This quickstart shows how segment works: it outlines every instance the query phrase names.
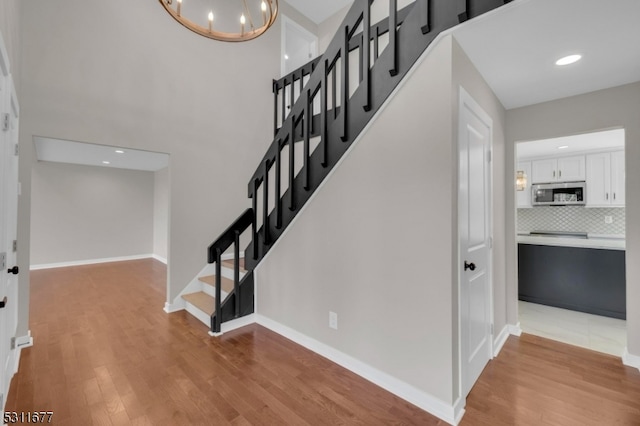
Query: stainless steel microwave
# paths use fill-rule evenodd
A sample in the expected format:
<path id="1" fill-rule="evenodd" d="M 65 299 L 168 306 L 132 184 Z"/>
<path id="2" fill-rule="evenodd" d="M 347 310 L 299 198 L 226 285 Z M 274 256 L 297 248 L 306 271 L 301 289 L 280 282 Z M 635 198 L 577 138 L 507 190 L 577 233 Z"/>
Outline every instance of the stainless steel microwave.
<path id="1" fill-rule="evenodd" d="M 553 183 L 549 184 L 536 184 L 532 185 L 532 206 L 567 205 L 586 205 L 586 185 L 584 181 L 578 182 Z"/>

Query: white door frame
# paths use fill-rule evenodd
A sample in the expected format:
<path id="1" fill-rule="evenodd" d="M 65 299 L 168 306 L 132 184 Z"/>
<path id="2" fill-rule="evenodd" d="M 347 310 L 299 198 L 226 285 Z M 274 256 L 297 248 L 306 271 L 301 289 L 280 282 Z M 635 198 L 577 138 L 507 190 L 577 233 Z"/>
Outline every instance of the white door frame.
<path id="1" fill-rule="evenodd" d="M 488 300 L 490 328 L 489 336 L 490 340 L 489 349 L 489 360 L 494 358 L 494 332 L 493 327 L 494 321 L 493 290 L 493 210 L 492 206 L 493 198 L 493 161 L 491 160 L 486 176 L 488 183 L 486 196 L 487 216 L 487 227 L 490 238 L 487 269 L 488 281 Z M 466 399 L 465 385 L 466 375 L 466 366 L 464 360 L 468 359 L 468 354 L 462 350 L 466 347 L 462 341 L 464 334 L 462 312 L 463 288 L 462 283 L 464 258 L 461 252 L 462 242 L 459 230 L 458 232 L 457 274 L 458 294 L 458 327 L 459 385 L 461 400 Z M 489 127 L 489 151 L 491 156 L 493 149 L 493 120 L 462 86 L 459 86 L 458 131 L 457 141 L 458 155 L 458 164 L 460 168 L 460 157 L 462 146 L 463 125 L 462 116 L 465 107 L 469 109 Z M 458 170 L 458 208 L 460 212 L 462 194 L 460 190 L 460 170 Z M 461 216 L 459 212 L 458 217 L 458 229 L 460 229 Z"/>

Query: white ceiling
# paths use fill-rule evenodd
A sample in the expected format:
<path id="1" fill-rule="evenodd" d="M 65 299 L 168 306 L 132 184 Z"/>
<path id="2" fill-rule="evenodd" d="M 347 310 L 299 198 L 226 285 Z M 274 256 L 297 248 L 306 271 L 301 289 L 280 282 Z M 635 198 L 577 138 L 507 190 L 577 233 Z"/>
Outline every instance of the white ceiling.
<path id="1" fill-rule="evenodd" d="M 321 0 L 323 1 L 315 0 L 286 0 L 288 3 L 304 15 L 317 24 L 322 22 L 343 8 L 353 3 L 353 0 Z"/>
<path id="2" fill-rule="evenodd" d="M 168 166 L 169 158 L 168 154 L 102 145 L 39 137 L 33 137 L 37 159 L 41 161 L 46 161 L 126 169 L 148 171 L 157 171 Z M 125 151 L 117 154 L 116 150 Z M 109 164 L 102 163 L 107 160 Z"/>
<path id="3" fill-rule="evenodd" d="M 640 80 L 640 23 L 640 0 L 517 0 L 490 13 L 468 22 L 454 31 L 455 37 L 506 108 L 510 109 L 622 85 Z M 564 67 L 555 66 L 555 62 L 558 58 L 574 53 L 582 54 L 583 59 L 575 64 Z"/>
<path id="4" fill-rule="evenodd" d="M 615 129 L 606 131 L 548 139 L 519 143 L 517 146 L 517 159 L 538 157 L 552 155 L 565 155 L 580 152 L 595 150 L 624 148 L 625 140 L 625 134 L 624 129 Z M 558 147 L 567 147 L 561 149 Z"/>

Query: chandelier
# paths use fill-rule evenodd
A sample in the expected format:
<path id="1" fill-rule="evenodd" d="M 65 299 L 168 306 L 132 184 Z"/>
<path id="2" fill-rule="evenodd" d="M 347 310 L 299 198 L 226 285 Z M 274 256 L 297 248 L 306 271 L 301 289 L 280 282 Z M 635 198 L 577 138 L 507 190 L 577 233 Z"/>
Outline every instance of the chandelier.
<path id="1" fill-rule="evenodd" d="M 205 37 L 228 42 L 239 42 L 255 39 L 267 31 L 275 22 L 278 12 L 278 0 L 249 0 L 250 6 L 247 5 L 247 0 L 241 0 L 242 5 L 241 9 L 234 12 L 239 15 L 237 24 L 230 23 L 228 18 L 224 24 L 217 22 L 212 0 L 159 0 L 167 12 L 178 22 L 190 30 Z M 227 8 L 222 12 L 233 13 L 228 10 L 231 2 L 227 0 L 218 1 L 220 9 Z M 258 23 L 254 21 L 253 15 L 260 16 Z"/>

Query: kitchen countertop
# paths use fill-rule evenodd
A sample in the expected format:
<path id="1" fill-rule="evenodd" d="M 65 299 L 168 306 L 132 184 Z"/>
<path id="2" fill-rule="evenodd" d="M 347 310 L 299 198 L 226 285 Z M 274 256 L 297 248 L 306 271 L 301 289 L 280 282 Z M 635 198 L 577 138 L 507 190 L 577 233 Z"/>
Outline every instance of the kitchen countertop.
<path id="1" fill-rule="evenodd" d="M 588 234 L 588 238 L 557 237 L 553 236 L 533 236 L 526 233 L 518 233 L 517 238 L 517 243 L 540 245 L 589 248 L 600 249 L 625 250 L 625 240 L 623 236 L 619 235 Z"/>

